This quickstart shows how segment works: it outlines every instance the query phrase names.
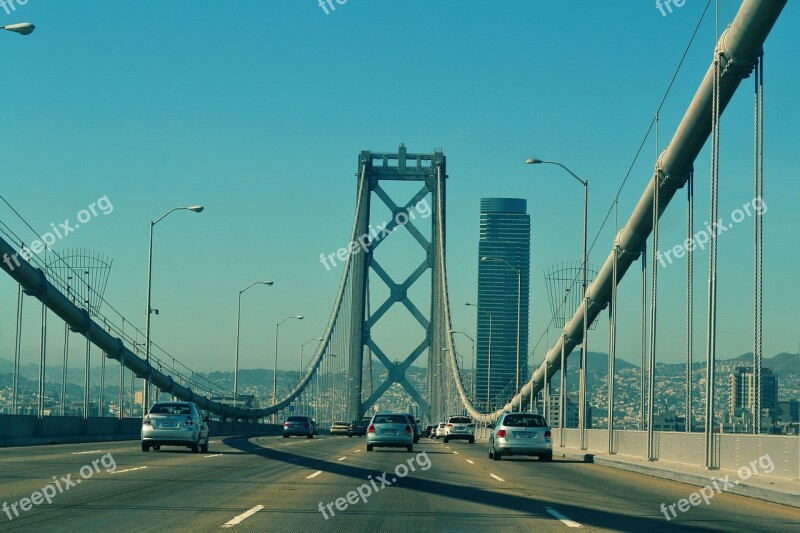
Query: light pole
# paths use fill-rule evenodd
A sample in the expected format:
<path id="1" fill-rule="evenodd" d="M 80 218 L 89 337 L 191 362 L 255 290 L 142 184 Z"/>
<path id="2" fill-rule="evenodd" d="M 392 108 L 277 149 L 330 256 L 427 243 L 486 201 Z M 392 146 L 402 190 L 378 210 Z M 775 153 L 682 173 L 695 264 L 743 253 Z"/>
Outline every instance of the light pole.
<path id="1" fill-rule="evenodd" d="M 584 314 L 583 321 L 583 333 L 581 346 L 581 356 L 579 374 L 579 405 L 580 449 L 586 449 L 585 432 L 585 428 L 586 422 L 585 417 L 586 383 L 585 385 L 587 357 L 588 302 L 587 295 L 587 217 L 588 195 L 588 180 L 583 180 L 561 163 L 554 161 L 550 161 L 534 158 L 530 158 L 525 161 L 526 164 L 553 164 L 559 166 L 567 172 L 583 185 L 583 227 L 582 280 Z"/>
<path id="2" fill-rule="evenodd" d="M 1 29 L 17 33 L 23 35 L 28 35 L 34 31 L 35 27 L 32 23 L 17 23 L 3 26 L 0 26 L 0 30 Z"/>
<path id="3" fill-rule="evenodd" d="M 300 380 L 302 380 L 303 376 L 303 349 L 305 345 L 313 341 L 321 341 L 324 339 L 322 338 L 313 338 L 301 344 L 300 351 L 300 365 L 299 369 L 300 373 Z M 302 400 L 301 403 L 302 405 Z"/>
<path id="4" fill-rule="evenodd" d="M 159 218 L 154 221 L 150 221 L 149 232 L 148 274 L 147 275 L 147 292 L 145 344 L 145 360 L 147 364 L 147 376 L 143 388 L 142 411 L 142 417 L 146 416 L 149 408 L 149 385 L 151 377 L 150 356 L 150 316 L 154 311 L 151 306 L 152 257 L 153 249 L 153 227 L 159 222 L 173 212 L 180 210 L 186 210 L 199 213 L 204 210 L 204 206 L 190 206 L 188 207 L 176 207 L 171 209 Z"/>
<path id="5" fill-rule="evenodd" d="M 493 313 L 482 309 L 476 304 L 468 303 L 464 305 L 478 308 L 478 312 L 485 312 L 489 317 L 489 331 L 488 346 L 487 369 L 487 412 L 491 411 L 491 355 L 492 340 L 493 318 Z"/>
<path id="6" fill-rule="evenodd" d="M 503 262 L 507 267 L 516 272 L 518 280 L 517 303 L 517 327 L 516 350 L 516 388 L 517 394 L 519 394 L 520 388 L 519 378 L 520 370 L 520 337 L 521 333 L 520 329 L 521 307 L 521 270 L 513 266 L 504 258 L 484 256 L 480 258 L 481 261 L 488 262 Z M 522 399 L 520 396 L 520 411 L 522 411 Z"/>
<path id="7" fill-rule="evenodd" d="M 234 384 L 234 407 L 236 407 L 238 400 L 238 382 L 239 360 L 240 321 L 241 311 L 241 298 L 242 294 L 252 287 L 259 284 L 269 286 L 273 285 L 273 281 L 260 281 L 258 282 L 254 282 L 244 289 L 239 291 L 238 296 L 236 337 L 235 348 L 235 361 Z"/>
<path id="8" fill-rule="evenodd" d="M 279 326 L 288 320 L 293 319 L 302 320 L 304 316 L 300 315 L 294 316 L 289 316 L 284 319 L 276 324 L 275 347 L 275 360 L 274 365 L 273 388 L 273 405 L 277 404 L 277 374 L 278 352 L 278 342 Z"/>
<path id="9" fill-rule="evenodd" d="M 457 334 L 461 334 L 471 341 L 472 345 L 472 363 L 473 361 L 472 370 L 472 379 L 471 388 L 472 402 L 475 403 L 475 379 L 476 369 L 475 346 L 475 339 L 464 332 L 452 330 L 450 330 L 451 335 Z"/>

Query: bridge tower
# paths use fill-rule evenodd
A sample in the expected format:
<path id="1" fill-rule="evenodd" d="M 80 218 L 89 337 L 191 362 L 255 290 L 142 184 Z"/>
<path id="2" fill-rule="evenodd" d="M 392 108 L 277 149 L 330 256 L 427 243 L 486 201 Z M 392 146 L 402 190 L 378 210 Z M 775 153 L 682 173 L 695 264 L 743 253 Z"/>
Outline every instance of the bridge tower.
<path id="1" fill-rule="evenodd" d="M 442 418 L 445 414 L 445 372 L 435 372 L 437 368 L 446 368 L 443 351 L 446 346 L 447 326 L 444 322 L 443 275 L 444 226 L 446 159 L 442 151 L 437 150 L 430 154 L 410 154 L 402 143 L 397 153 L 378 153 L 362 150 L 358 160 L 358 186 L 355 234 L 360 236 L 352 246 L 351 285 L 352 293 L 349 360 L 349 415 L 352 420 L 363 416 L 394 383 L 400 384 L 420 407 L 421 412 L 430 420 Z M 395 303 L 403 305 L 425 332 L 424 339 L 409 354 L 394 354 L 385 346 L 379 346 L 372 335 L 373 329 Z M 404 281 L 395 281 L 376 259 L 375 251 L 393 232 L 403 226 L 425 251 L 425 258 Z M 371 357 L 370 352 L 386 367 L 389 376 L 362 402 L 362 380 L 365 355 Z M 427 349 L 428 353 L 428 400 L 407 380 L 406 371 Z M 397 204 L 381 185 L 389 181 L 420 182 L 421 188 L 407 201 Z M 427 317 L 409 298 L 408 289 L 416 283 L 427 283 L 427 271 L 430 271 L 431 300 L 430 313 Z M 378 305 L 370 305 L 370 270 L 389 288 L 389 297 Z M 371 204 L 376 197 L 388 207 L 392 215 L 384 227 L 382 222 L 375 228 L 370 223 Z M 429 203 L 432 235 L 426 236 L 414 225 L 422 202 Z"/>

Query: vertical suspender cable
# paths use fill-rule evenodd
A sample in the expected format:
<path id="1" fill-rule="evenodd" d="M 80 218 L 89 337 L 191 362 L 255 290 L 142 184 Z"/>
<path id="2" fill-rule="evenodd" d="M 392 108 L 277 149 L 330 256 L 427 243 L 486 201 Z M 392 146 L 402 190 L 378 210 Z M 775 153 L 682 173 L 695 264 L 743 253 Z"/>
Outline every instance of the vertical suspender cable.
<path id="1" fill-rule="evenodd" d="M 706 352 L 706 391 L 705 414 L 705 436 L 706 468 L 711 469 L 716 469 L 716 444 L 714 434 L 714 394 L 716 342 L 716 302 L 717 272 L 717 232 L 716 227 L 718 211 L 719 138 L 720 97 L 721 57 L 721 51 L 716 48 L 714 62 L 714 78 L 712 116 L 712 135 L 710 190 L 710 218 L 712 222 L 710 235 L 709 258 L 707 341 Z"/>
<path id="2" fill-rule="evenodd" d="M 651 276 L 650 334 L 650 343 L 648 367 L 649 371 L 648 380 L 649 400 L 647 406 L 647 423 L 648 458 L 651 462 L 656 459 L 653 425 L 654 403 L 655 399 L 654 388 L 655 363 L 656 355 L 657 280 L 657 267 L 656 263 L 658 251 L 659 201 L 659 191 L 661 183 L 661 170 L 658 166 L 655 172 L 653 193 L 652 252 L 651 264 L 653 265 Z"/>
<path id="3" fill-rule="evenodd" d="M 641 356 L 640 379 L 640 417 L 639 430 L 645 430 L 645 413 L 647 402 L 647 263 L 646 240 L 642 247 L 641 258 L 641 271 L 642 275 L 641 280 L 641 330 L 640 334 L 641 338 Z"/>
<path id="4" fill-rule="evenodd" d="M 686 310 L 687 320 L 686 325 L 687 329 L 686 346 L 687 353 L 685 395 L 685 419 L 684 430 L 688 432 L 692 431 L 693 414 L 692 411 L 692 385 L 693 345 L 693 250 L 693 226 L 694 210 L 693 203 L 694 199 L 693 186 L 693 179 L 694 173 L 691 171 L 687 183 L 687 243 L 690 243 L 687 247 L 687 305 Z"/>
<path id="5" fill-rule="evenodd" d="M 759 209 L 754 215 L 754 338 L 753 361 L 753 432 L 757 434 L 761 432 L 762 382 L 762 319 L 763 239 L 763 219 Z M 754 201 L 759 203 L 760 208 L 763 204 L 763 54 L 757 61 L 755 72 L 754 133 Z"/>
<path id="6" fill-rule="evenodd" d="M 23 293 L 22 286 L 18 285 L 18 293 L 16 319 L 15 344 L 14 363 L 13 388 L 12 393 L 12 414 L 18 414 L 19 405 L 18 398 L 19 375 L 21 351 L 22 320 L 23 306 Z"/>

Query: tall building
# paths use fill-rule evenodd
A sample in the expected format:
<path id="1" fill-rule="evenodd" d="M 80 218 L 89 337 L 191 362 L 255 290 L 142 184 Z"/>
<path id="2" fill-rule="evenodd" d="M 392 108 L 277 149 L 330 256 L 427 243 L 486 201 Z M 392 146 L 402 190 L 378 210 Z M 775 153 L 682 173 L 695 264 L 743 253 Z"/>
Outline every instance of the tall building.
<path id="1" fill-rule="evenodd" d="M 505 198 L 482 198 L 480 205 L 480 224 L 478 266 L 478 301 L 476 350 L 476 400 L 482 403 L 490 402 L 492 407 L 500 407 L 509 401 L 515 393 L 518 374 L 520 386 L 526 382 L 527 375 L 530 259 L 530 217 L 526 212 L 527 203 L 525 199 Z M 519 366 L 517 366 L 518 271 L 520 275 L 519 322 Z"/>
<path id="2" fill-rule="evenodd" d="M 743 367 L 736 368 L 729 378 L 730 389 L 729 408 L 731 416 L 740 416 L 744 410 L 751 414 L 754 396 L 754 375 L 752 367 Z M 762 368 L 761 375 L 761 410 L 768 409 L 772 412 L 776 411 L 778 407 L 778 385 L 777 376 L 773 375 L 770 368 Z"/>

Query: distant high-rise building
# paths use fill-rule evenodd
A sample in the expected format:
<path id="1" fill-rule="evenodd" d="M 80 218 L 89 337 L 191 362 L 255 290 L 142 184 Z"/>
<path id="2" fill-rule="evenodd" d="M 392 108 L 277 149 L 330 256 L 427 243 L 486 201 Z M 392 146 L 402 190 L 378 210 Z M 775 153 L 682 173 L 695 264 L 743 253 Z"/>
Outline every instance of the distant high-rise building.
<path id="1" fill-rule="evenodd" d="M 743 411 L 751 412 L 754 398 L 754 375 L 752 367 L 743 366 L 736 368 L 729 378 L 730 389 L 729 408 L 731 416 L 740 416 Z M 761 409 L 768 409 L 775 412 L 778 407 L 778 377 L 773 375 L 770 368 L 762 368 L 761 375 Z"/>
<path id="2" fill-rule="evenodd" d="M 527 379 L 528 328 L 530 260 L 530 217 L 526 212 L 527 203 L 525 199 L 505 198 L 482 198 L 480 205 L 480 224 L 478 266 L 478 286 L 476 399 L 482 403 L 490 401 L 492 407 L 502 406 L 512 398 L 516 390 L 517 374 L 521 386 Z M 517 367 L 517 339 L 518 279 L 517 270 L 521 277 L 519 305 L 520 315 L 519 367 Z M 480 261 L 484 257 L 493 258 L 487 261 Z"/>

